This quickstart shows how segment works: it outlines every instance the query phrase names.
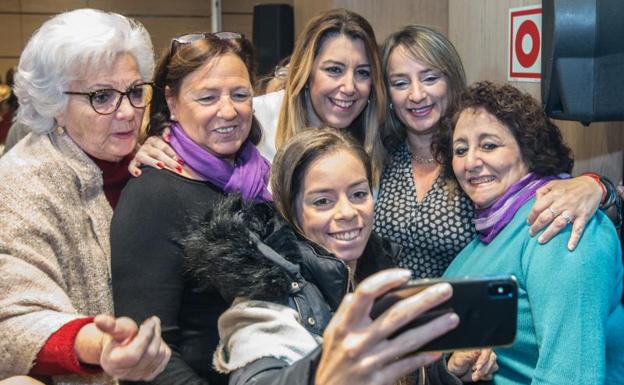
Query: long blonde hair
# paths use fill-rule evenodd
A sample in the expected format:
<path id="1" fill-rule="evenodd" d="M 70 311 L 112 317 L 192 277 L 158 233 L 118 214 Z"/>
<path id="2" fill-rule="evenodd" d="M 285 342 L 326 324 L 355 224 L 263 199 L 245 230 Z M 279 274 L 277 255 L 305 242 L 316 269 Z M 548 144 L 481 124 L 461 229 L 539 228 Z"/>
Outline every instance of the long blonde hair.
<path id="1" fill-rule="evenodd" d="M 372 159 L 374 184 L 379 180 L 384 159 L 385 151 L 380 139 L 379 130 L 381 123 L 385 120 L 387 99 L 383 79 L 382 67 L 375 36 L 372 28 L 366 19 L 356 13 L 343 9 L 334 9 L 319 14 L 308 23 L 297 40 L 291 59 L 285 93 L 280 111 L 276 139 L 276 145 L 278 149 L 293 136 L 310 126 L 305 90 L 311 74 L 314 60 L 327 38 L 331 36 L 343 35 L 353 39 L 359 39 L 364 43 L 371 68 L 372 87 L 368 104 L 364 110 L 347 128 L 347 132 L 359 141 Z"/>

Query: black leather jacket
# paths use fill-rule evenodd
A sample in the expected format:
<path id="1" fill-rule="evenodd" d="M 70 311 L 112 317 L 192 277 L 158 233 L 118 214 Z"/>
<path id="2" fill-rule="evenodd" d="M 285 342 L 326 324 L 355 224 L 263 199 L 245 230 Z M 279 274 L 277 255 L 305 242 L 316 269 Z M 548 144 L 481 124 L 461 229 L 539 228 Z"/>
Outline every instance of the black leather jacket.
<path id="1" fill-rule="evenodd" d="M 235 198 L 229 198 L 207 215 L 208 221 L 199 223 L 189 237 L 184 241 L 188 262 L 189 273 L 197 279 L 209 281 L 219 289 L 224 298 L 231 300 L 238 297 L 277 302 L 289 306 L 297 311 L 307 331 L 320 337 L 349 287 L 349 274 L 345 262 L 335 257 L 322 248 L 298 236 L 270 204 L 248 205 Z M 260 384 L 285 385 L 312 384 L 322 349 L 319 347 L 303 358 L 290 365 L 276 358 L 262 358 L 232 373 L 230 377 L 230 385 Z M 356 283 L 378 271 L 396 266 L 394 262 L 401 252 L 398 247 L 373 234 L 358 262 L 355 277 Z M 433 365 L 431 376 L 442 380 L 429 383 L 452 384 L 461 384 L 457 378 L 447 373 L 444 364 Z"/>

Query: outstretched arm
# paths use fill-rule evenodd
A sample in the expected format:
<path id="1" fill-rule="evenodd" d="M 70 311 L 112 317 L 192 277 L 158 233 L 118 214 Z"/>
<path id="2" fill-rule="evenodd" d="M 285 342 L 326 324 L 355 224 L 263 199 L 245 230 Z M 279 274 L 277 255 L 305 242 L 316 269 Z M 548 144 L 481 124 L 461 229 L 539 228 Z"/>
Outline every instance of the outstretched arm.
<path id="1" fill-rule="evenodd" d="M 107 315 L 98 315 L 93 322 L 86 325 L 79 331 L 74 344 L 74 348 L 80 361 L 89 364 L 100 365 L 105 372 L 115 378 L 133 381 L 150 381 L 164 369 L 169 360 L 171 353 L 170 349 L 161 337 L 160 321 L 156 316 L 145 321 L 140 327 L 132 320 L 125 317 L 117 318 Z"/>
<path id="2" fill-rule="evenodd" d="M 230 385 L 304 385 L 321 384 L 325 385 L 344 384 L 356 385 L 365 384 L 393 384 L 399 379 L 440 358 L 440 353 L 413 353 L 426 343 L 456 327 L 459 321 L 455 313 L 445 314 L 420 327 L 406 331 L 395 338 L 389 339 L 400 328 L 429 309 L 447 300 L 452 294 L 451 286 L 447 284 L 435 285 L 414 296 L 398 302 L 375 320 L 371 319 L 369 313 L 376 298 L 406 282 L 411 275 L 408 270 L 392 269 L 380 272 L 364 280 L 353 293 L 346 296 L 323 334 L 323 345 L 291 365 L 274 358 L 269 358 L 258 360 L 234 372 L 230 378 Z"/>

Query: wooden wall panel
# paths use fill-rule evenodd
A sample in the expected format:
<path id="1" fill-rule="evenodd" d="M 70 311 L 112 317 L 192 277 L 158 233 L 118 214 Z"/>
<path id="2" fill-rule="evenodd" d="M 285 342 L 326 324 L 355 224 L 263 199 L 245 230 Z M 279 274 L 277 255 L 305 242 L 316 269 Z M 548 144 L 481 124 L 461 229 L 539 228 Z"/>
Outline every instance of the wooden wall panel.
<path id="1" fill-rule="evenodd" d="M 154 47 L 157 56 L 159 56 L 163 48 L 170 44 L 171 38 L 184 33 L 199 31 L 211 31 L 211 17 L 205 17 L 184 18 L 174 17 L 157 17 L 141 16 L 135 18 L 141 22 L 150 33 Z"/>
<path id="2" fill-rule="evenodd" d="M 374 0 L 326 0 L 313 2 L 304 0 L 295 0 L 295 30 L 298 35 L 309 19 L 326 9 L 337 8 L 345 8 L 360 14 L 368 20 L 374 28 L 377 39 L 380 43 L 392 32 L 408 24 L 424 24 L 435 28 L 444 34 L 448 34 L 448 0 L 388 0 L 384 1 Z"/>
<path id="3" fill-rule="evenodd" d="M 314 1 L 306 0 L 294 0 L 294 5 L 295 31 L 295 40 L 309 20 L 322 11 L 328 9 L 333 8 L 334 0 L 318 0 Z"/>
<path id="4" fill-rule="evenodd" d="M 21 44 L 22 49 L 26 44 L 32 35 L 42 24 L 53 16 L 53 14 L 21 14 L 21 35 L 22 39 Z"/>
<path id="5" fill-rule="evenodd" d="M 21 27 L 21 16 L 17 14 L 0 14 L 0 35 L 3 39 L 0 39 L 0 57 L 14 57 L 19 56 L 22 48 Z"/>
<path id="6" fill-rule="evenodd" d="M 88 0 L 20 0 L 20 12 L 25 13 L 42 13 L 53 14 L 77 8 L 83 8 L 88 6 Z"/>
<path id="7" fill-rule="evenodd" d="M 384 1 L 372 0 L 334 0 L 335 7 L 343 7 L 357 12 L 366 18 L 374 28 L 377 39 L 382 42 L 388 35 L 406 25 L 411 24 L 423 24 L 434 28 L 445 34 L 448 34 L 448 1 L 428 0 L 388 0 Z"/>
<path id="8" fill-rule="evenodd" d="M 449 0 L 449 37 L 455 45 L 463 60 L 469 82 L 484 80 L 507 82 L 508 50 L 508 8 L 539 4 L 538 0 L 511 0 L 507 1 L 491 0 Z M 576 122 L 557 121 L 566 141 L 573 151 L 576 159 L 574 171 L 575 174 L 591 170 L 605 174 L 615 181 L 622 179 L 622 167 L 624 152 L 624 122 L 594 123 L 587 128 Z M 510 82 L 515 86 L 528 92 L 540 100 L 540 83 Z"/>
<path id="9" fill-rule="evenodd" d="M 139 0 L 88 0 L 89 7 L 106 10 L 128 15 L 139 15 L 144 16 L 151 15 L 174 16 L 199 17 L 210 17 L 211 13 L 211 0 L 200 1 L 194 0 L 175 0 L 175 5 L 172 1 Z"/>
<path id="10" fill-rule="evenodd" d="M 0 12 L 20 12 L 20 0 L 3 0 L 1 1 L 0 2 Z"/>
<path id="11" fill-rule="evenodd" d="M 222 26 L 224 31 L 234 31 L 243 33 L 248 39 L 253 40 L 253 9 L 255 5 L 264 4 L 285 4 L 293 6 L 293 0 L 227 0 L 223 2 L 222 9 Z"/>
<path id="12" fill-rule="evenodd" d="M 225 14 L 225 12 L 222 16 L 222 24 L 223 30 L 227 31 L 238 32 L 242 33 L 245 37 L 251 41 L 253 40 L 253 29 L 252 25 L 253 21 L 253 13 L 247 14 Z"/>
<path id="13" fill-rule="evenodd" d="M 231 13 L 253 13 L 253 7 L 258 4 L 287 4 L 293 6 L 294 0 L 224 0 L 222 3 L 222 10 L 224 14 Z"/>

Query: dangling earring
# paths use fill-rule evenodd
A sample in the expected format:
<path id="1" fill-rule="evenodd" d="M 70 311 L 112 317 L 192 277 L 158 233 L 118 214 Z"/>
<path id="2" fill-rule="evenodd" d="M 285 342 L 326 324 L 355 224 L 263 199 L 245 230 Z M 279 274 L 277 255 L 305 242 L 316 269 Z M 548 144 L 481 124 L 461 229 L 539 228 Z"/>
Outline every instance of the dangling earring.
<path id="1" fill-rule="evenodd" d="M 56 127 L 56 131 L 57 135 L 61 136 L 65 134 L 65 128 L 59 125 L 59 126 Z"/>
<path id="2" fill-rule="evenodd" d="M 392 112 L 393 110 L 393 105 L 391 102 L 389 105 L 389 108 Z"/>
<path id="3" fill-rule="evenodd" d="M 176 120 L 177 122 L 176 117 L 172 112 L 170 115 L 170 120 L 175 122 Z"/>

